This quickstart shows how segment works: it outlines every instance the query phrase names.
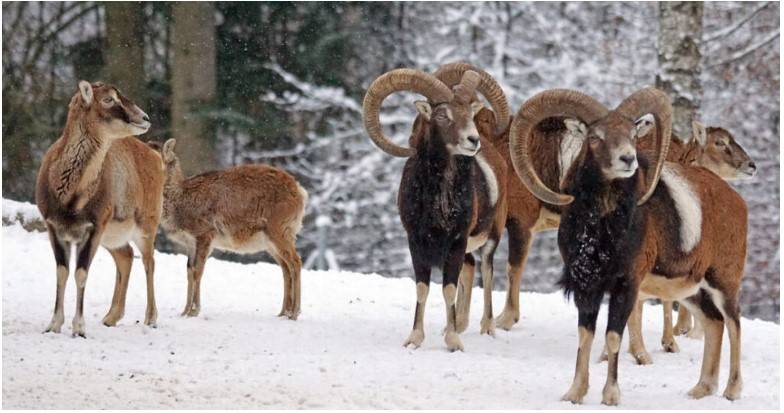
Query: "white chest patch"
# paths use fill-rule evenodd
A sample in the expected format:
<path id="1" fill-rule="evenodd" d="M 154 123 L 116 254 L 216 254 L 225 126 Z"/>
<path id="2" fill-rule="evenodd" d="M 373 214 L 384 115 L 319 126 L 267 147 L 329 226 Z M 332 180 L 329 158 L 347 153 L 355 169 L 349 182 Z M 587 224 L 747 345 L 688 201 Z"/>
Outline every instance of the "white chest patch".
<path id="1" fill-rule="evenodd" d="M 583 145 L 585 135 L 576 133 L 568 129 L 563 134 L 559 151 L 559 184 L 562 185 L 567 171 L 578 155 Z"/>
<path id="2" fill-rule="evenodd" d="M 681 250 L 686 253 L 690 252 L 700 241 L 702 218 L 700 199 L 693 190 L 689 182 L 679 174 L 676 168 L 666 163 L 661 173 L 661 178 L 668 190 L 680 219 L 681 224 L 679 233 L 681 242 Z"/>
<path id="3" fill-rule="evenodd" d="M 495 205 L 498 199 L 499 195 L 499 191 L 498 182 L 496 178 L 495 174 L 491 167 L 480 152 L 475 157 L 475 158 L 482 172 L 486 182 L 488 189 L 488 194 L 491 205 Z"/>

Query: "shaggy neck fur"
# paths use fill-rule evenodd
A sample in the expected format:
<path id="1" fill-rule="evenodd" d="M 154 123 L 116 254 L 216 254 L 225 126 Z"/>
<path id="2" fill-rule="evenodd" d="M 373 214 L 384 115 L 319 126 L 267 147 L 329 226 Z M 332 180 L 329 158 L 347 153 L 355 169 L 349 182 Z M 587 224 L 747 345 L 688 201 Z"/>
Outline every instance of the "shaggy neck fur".
<path id="1" fill-rule="evenodd" d="M 562 216 L 558 239 L 564 261 L 564 270 L 560 284 L 568 296 L 573 291 L 576 305 L 593 307 L 601 303 L 601 296 L 618 282 L 624 282 L 631 264 L 630 259 L 641 243 L 640 230 L 641 219 L 636 206 L 636 199 L 639 170 L 635 175 L 627 179 L 619 179 L 607 182 L 592 154 L 588 151 L 581 154 L 582 161 L 578 160 L 567 177 L 566 192 L 576 198 L 565 210 Z"/>
<path id="2" fill-rule="evenodd" d="M 469 156 L 454 156 L 448 153 L 442 137 L 438 135 L 436 131 L 432 131 L 429 139 L 423 139 L 417 149 L 415 178 L 419 183 L 422 193 L 423 200 L 429 200 L 434 208 L 432 217 L 441 228 L 449 230 L 458 225 L 458 207 L 463 199 L 472 197 L 473 183 L 470 178 L 473 161 Z"/>
<path id="3" fill-rule="evenodd" d="M 432 265 L 442 265 L 447 251 L 455 241 L 461 237 L 467 237 L 471 225 L 474 192 L 473 171 L 474 160 L 465 156 L 454 156 L 448 153 L 442 137 L 428 127 L 417 140 L 416 154 L 407 161 L 404 172 L 399 201 L 401 218 L 409 235 L 409 242 L 420 251 Z"/>
<path id="4" fill-rule="evenodd" d="M 62 204 L 68 204 L 78 195 L 77 209 L 81 208 L 95 190 L 95 184 L 100 174 L 109 146 L 94 130 L 91 124 L 86 119 L 85 112 L 76 97 L 71 103 L 67 122 L 61 138 L 64 142 L 62 151 L 50 170 L 49 182 L 51 190 Z"/>

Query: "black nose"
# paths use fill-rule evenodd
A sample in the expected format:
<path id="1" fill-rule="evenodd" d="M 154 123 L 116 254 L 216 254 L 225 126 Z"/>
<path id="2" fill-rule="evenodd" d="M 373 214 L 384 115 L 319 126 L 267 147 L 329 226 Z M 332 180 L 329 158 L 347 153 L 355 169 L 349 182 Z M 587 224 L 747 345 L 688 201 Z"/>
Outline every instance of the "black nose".
<path id="1" fill-rule="evenodd" d="M 480 138 L 477 136 L 470 136 L 467 138 L 469 142 L 470 142 L 475 146 L 479 144 Z"/>
<path id="2" fill-rule="evenodd" d="M 755 162 L 751 161 L 749 161 L 748 166 L 753 169 L 756 170 L 756 166 Z"/>
<path id="3" fill-rule="evenodd" d="M 150 120 L 148 115 L 146 114 L 144 114 L 142 118 L 145 121 L 149 122 L 149 120 Z"/>
<path id="4" fill-rule="evenodd" d="M 635 156 L 633 155 L 623 155 L 618 158 L 628 166 L 631 166 L 632 164 L 635 160 Z"/>

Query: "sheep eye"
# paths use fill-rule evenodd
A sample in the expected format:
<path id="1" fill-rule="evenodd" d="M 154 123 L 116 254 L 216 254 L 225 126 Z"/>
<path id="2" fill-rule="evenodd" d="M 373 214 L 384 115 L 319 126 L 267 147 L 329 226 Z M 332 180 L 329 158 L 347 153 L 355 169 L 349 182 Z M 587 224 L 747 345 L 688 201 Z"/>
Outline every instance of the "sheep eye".
<path id="1" fill-rule="evenodd" d="M 716 141 L 716 146 L 721 147 L 725 146 L 724 145 L 724 142 L 720 141 Z"/>
<path id="2" fill-rule="evenodd" d="M 110 104 L 114 102 L 114 99 L 111 97 L 107 97 L 103 99 L 103 103 L 108 104 Z"/>

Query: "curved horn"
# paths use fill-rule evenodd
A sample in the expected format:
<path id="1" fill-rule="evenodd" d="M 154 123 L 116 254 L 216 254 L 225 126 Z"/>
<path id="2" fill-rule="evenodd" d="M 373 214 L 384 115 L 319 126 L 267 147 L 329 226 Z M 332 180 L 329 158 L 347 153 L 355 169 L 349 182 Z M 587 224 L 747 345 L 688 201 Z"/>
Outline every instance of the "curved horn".
<path id="1" fill-rule="evenodd" d="M 418 93 L 426 97 L 433 103 L 450 102 L 453 98 L 453 93 L 445 84 L 430 74 L 414 69 L 395 69 L 380 76 L 369 86 L 363 101 L 363 122 L 370 138 L 380 149 L 394 156 L 403 157 L 412 156 L 416 151 L 412 148 L 399 146 L 393 143 L 383 132 L 379 117 L 381 107 L 383 100 L 394 92 L 403 91 L 410 91 Z"/>
<path id="2" fill-rule="evenodd" d="M 454 95 L 456 100 L 462 103 L 470 103 L 479 84 L 481 79 L 479 74 L 477 72 L 468 70 L 464 73 L 460 83 L 453 88 Z"/>
<path id="3" fill-rule="evenodd" d="M 637 205 L 642 205 L 653 195 L 662 171 L 671 140 L 672 116 L 672 107 L 669 97 L 663 92 L 651 86 L 640 90 L 627 97 L 615 110 L 630 119 L 635 120 L 648 113 L 653 114 L 656 124 L 656 133 L 655 152 L 657 156 L 653 173 L 646 176 L 646 193 L 638 200 Z"/>
<path id="4" fill-rule="evenodd" d="M 492 107 L 498 121 L 496 131 L 499 133 L 506 129 L 509 123 L 509 106 L 505 95 L 502 89 L 495 79 L 490 74 L 467 63 L 461 62 L 456 62 L 441 66 L 433 75 L 442 81 L 447 85 L 451 87 L 458 84 L 461 80 L 463 75 L 466 71 L 473 71 L 479 74 L 480 78 L 480 82 L 477 89 L 489 102 Z"/>
<path id="5" fill-rule="evenodd" d="M 573 197 L 552 191 L 540 179 L 531 162 L 529 150 L 533 127 L 543 120 L 550 117 L 565 117 L 576 118 L 586 123 L 590 124 L 607 115 L 608 111 L 606 107 L 592 97 L 576 91 L 563 89 L 552 89 L 540 93 L 527 100 L 520 108 L 512 123 L 509 136 L 510 153 L 513 166 L 520 179 L 535 196 L 544 202 L 557 205 L 565 205 L 573 202 Z"/>

